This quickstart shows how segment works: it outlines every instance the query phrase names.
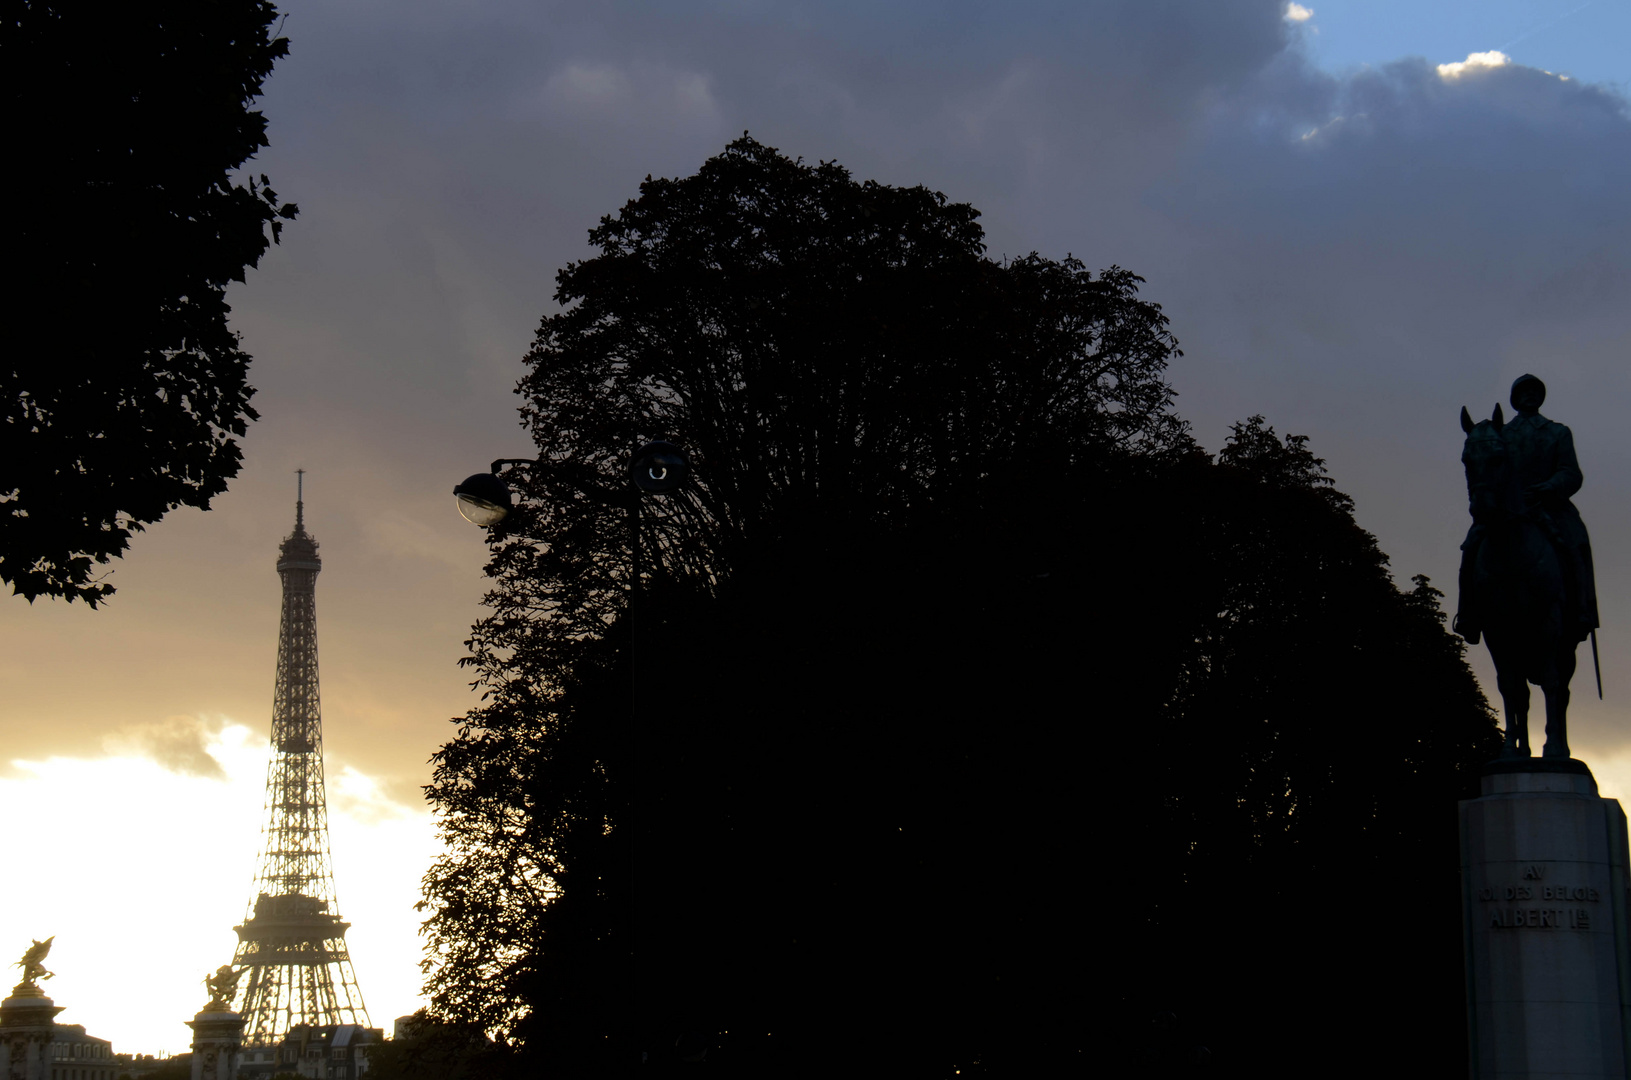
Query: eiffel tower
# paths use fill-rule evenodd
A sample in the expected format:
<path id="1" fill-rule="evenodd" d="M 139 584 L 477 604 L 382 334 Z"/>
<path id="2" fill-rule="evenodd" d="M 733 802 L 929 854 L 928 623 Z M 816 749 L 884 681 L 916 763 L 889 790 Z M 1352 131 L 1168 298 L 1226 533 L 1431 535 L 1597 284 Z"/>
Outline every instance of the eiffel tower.
<path id="1" fill-rule="evenodd" d="M 274 752 L 268 768 L 264 824 L 257 876 L 233 961 L 239 975 L 237 1012 L 245 1019 L 244 1043 L 263 1046 L 277 1042 L 297 1025 L 370 1024 L 344 938 L 349 925 L 338 915 L 331 864 L 322 750 L 314 585 L 321 566 L 317 543 L 305 530 L 303 512 L 303 470 L 298 470 L 295 530 L 282 542 L 277 567 L 283 591 L 271 739 Z"/>

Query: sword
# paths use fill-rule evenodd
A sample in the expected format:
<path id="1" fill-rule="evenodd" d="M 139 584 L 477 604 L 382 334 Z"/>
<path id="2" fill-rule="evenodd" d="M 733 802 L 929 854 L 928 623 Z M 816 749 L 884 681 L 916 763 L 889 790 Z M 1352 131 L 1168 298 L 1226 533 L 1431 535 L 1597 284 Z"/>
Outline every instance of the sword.
<path id="1" fill-rule="evenodd" d="M 1596 632 L 1594 628 L 1590 634 L 1592 646 L 1593 660 L 1599 698 L 1601 701 L 1603 696 L 1600 667 L 1597 644 Z"/>

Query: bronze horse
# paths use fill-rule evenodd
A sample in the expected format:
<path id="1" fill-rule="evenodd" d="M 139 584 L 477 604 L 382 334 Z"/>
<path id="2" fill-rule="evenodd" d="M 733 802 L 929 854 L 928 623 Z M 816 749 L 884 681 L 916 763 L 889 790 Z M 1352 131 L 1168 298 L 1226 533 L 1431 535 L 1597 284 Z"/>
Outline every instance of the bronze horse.
<path id="1" fill-rule="evenodd" d="M 1506 738 L 1501 757 L 1530 757 L 1531 751 L 1528 728 L 1530 682 L 1542 687 L 1546 704 L 1545 758 L 1569 758 L 1566 723 L 1577 640 L 1566 625 L 1567 579 L 1563 563 L 1538 517 L 1524 497 L 1503 436 L 1504 417 L 1498 404 L 1491 419 L 1474 424 L 1464 407 L 1460 419 L 1466 438 L 1462 455 L 1475 531 L 1481 532 L 1464 587 L 1470 587 L 1495 668 L 1506 719 Z"/>

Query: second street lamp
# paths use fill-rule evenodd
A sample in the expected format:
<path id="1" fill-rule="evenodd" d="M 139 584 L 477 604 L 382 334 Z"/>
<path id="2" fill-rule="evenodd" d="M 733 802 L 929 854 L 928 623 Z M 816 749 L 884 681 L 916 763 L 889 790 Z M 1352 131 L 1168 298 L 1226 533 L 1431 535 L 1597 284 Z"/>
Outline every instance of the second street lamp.
<path id="1" fill-rule="evenodd" d="M 683 451 L 673 443 L 659 440 L 647 444 L 636 453 L 631 463 L 630 472 L 633 483 L 642 491 L 648 494 L 667 494 L 679 489 L 689 477 L 689 463 Z"/>

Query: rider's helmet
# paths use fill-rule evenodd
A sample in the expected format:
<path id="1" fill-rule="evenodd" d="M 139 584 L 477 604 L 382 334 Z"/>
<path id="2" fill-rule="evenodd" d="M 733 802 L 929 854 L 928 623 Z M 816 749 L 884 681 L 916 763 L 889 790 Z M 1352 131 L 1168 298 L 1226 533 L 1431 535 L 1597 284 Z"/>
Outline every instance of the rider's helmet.
<path id="1" fill-rule="evenodd" d="M 1532 374 L 1527 373 L 1518 377 L 1511 386 L 1510 401 L 1514 410 L 1519 408 L 1518 400 L 1520 388 L 1528 387 L 1532 383 L 1532 392 L 1538 392 L 1539 398 L 1536 407 L 1543 403 L 1546 395 L 1546 387 L 1542 380 Z"/>

